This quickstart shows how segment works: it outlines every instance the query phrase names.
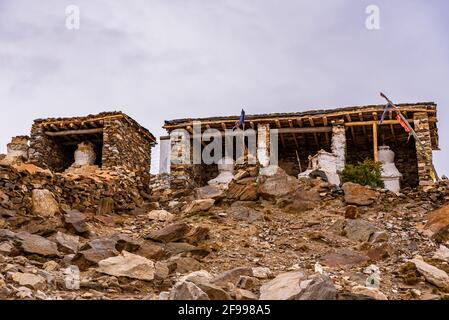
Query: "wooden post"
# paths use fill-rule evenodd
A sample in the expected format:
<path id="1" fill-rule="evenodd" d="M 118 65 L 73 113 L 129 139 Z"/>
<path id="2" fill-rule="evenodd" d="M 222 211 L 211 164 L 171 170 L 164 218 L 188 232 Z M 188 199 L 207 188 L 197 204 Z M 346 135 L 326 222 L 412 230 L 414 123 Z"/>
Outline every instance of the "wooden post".
<path id="1" fill-rule="evenodd" d="M 374 122 L 373 125 L 373 136 L 374 154 L 374 161 L 379 161 L 378 156 L 378 126 L 377 122 Z"/>

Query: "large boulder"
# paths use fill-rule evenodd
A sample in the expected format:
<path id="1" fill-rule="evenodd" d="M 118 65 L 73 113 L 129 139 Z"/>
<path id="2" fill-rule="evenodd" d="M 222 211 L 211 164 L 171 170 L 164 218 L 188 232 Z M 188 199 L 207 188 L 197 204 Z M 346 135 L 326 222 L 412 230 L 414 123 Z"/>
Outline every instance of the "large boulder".
<path id="1" fill-rule="evenodd" d="M 258 192 L 264 199 L 271 200 L 275 200 L 279 198 L 288 194 L 293 193 L 297 190 L 299 186 L 299 182 L 297 178 L 288 175 L 281 168 L 275 168 L 277 169 L 273 172 L 270 171 L 269 175 L 260 175 L 258 182 Z"/>
<path id="2" fill-rule="evenodd" d="M 433 211 L 428 214 L 428 220 L 424 228 L 424 229 L 428 231 L 432 237 L 432 238 L 441 243 L 446 242 L 449 238 L 449 204 L 438 209 Z"/>
<path id="3" fill-rule="evenodd" d="M 344 197 L 346 204 L 350 204 L 364 206 L 371 205 L 379 196 L 378 192 L 367 187 L 351 182 L 347 182 L 343 184 L 342 188 L 344 192 Z"/>
<path id="4" fill-rule="evenodd" d="M 301 281 L 306 279 L 306 275 L 300 271 L 291 272 L 283 273 L 277 276 L 277 277 L 266 283 L 260 288 L 260 300 L 291 300 L 295 298 L 301 291 L 300 285 Z"/>
<path id="5" fill-rule="evenodd" d="M 110 275 L 120 277 L 125 277 L 142 280 L 149 281 L 154 280 L 155 270 L 154 262 L 150 260 L 145 258 L 128 252 L 123 250 L 119 256 L 112 257 L 99 261 L 97 271 Z"/>
<path id="6" fill-rule="evenodd" d="M 32 192 L 32 212 L 38 216 L 47 217 L 51 217 L 55 215 L 55 214 L 59 212 L 59 205 L 50 191 L 46 189 L 33 189 Z"/>

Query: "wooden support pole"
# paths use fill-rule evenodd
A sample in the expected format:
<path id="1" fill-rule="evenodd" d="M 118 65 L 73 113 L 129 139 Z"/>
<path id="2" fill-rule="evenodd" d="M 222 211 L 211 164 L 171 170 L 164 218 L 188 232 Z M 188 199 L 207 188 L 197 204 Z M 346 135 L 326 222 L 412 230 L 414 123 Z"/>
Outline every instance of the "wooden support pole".
<path id="1" fill-rule="evenodd" d="M 46 131 L 45 134 L 49 136 L 55 137 L 58 136 L 77 135 L 88 134 L 101 133 L 103 132 L 103 128 L 96 128 L 94 129 L 89 129 L 71 130 L 67 130 L 54 132 Z"/>
<path id="2" fill-rule="evenodd" d="M 377 122 L 373 122 L 373 138 L 374 156 L 374 161 L 379 161 L 378 156 L 378 124 Z"/>

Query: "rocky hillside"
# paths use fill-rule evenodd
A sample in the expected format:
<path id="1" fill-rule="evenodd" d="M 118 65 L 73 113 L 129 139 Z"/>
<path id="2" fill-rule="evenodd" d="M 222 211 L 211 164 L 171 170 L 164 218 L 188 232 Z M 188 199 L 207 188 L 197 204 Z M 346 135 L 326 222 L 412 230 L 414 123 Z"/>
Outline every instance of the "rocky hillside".
<path id="1" fill-rule="evenodd" d="M 196 300 L 307 299 L 449 299 L 449 184 L 446 180 L 423 190 L 404 190 L 398 194 L 348 183 L 338 189 L 319 179 L 296 179 L 279 170 L 256 177 L 254 171 L 240 170 L 227 190 L 209 186 L 193 190 L 178 190 L 162 189 L 146 194 L 133 189 L 130 183 L 121 184 L 110 177 L 98 177 L 99 173 L 91 170 L 63 175 L 45 174 L 38 168 L 18 168 L 3 166 L 0 171 L 0 299 L 192 299 Z"/>

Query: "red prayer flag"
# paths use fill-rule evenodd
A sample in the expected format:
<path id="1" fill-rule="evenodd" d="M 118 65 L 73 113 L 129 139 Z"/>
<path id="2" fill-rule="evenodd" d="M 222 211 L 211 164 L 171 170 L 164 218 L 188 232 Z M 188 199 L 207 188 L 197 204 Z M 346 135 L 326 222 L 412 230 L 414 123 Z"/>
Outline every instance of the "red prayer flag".
<path id="1" fill-rule="evenodd" d="M 410 128 L 408 123 L 403 119 L 404 118 L 399 115 L 401 114 L 397 114 L 396 117 L 397 120 L 407 133 L 410 133 L 411 132 L 411 128 Z"/>

